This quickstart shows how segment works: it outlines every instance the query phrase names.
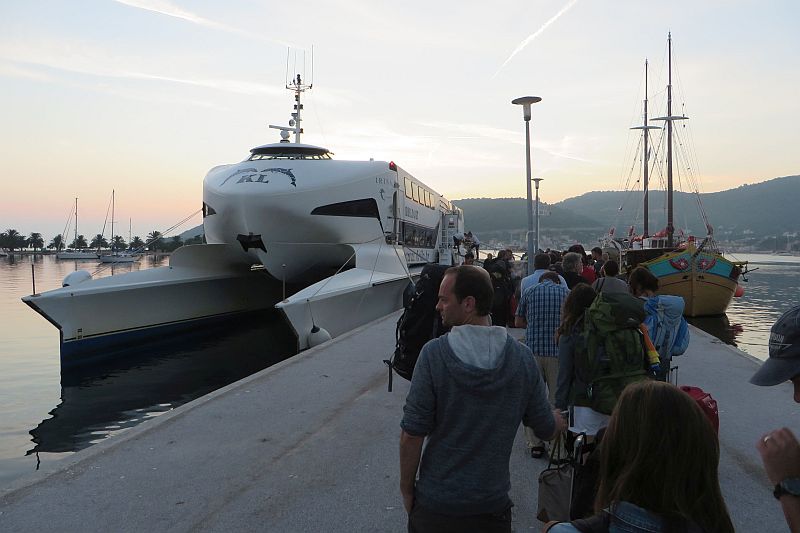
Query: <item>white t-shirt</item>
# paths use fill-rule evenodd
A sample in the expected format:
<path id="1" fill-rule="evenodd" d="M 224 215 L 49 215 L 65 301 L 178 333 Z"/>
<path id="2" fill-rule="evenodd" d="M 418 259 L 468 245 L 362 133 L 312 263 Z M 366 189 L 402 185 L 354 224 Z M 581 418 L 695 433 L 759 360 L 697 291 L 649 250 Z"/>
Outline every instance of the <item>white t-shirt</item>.
<path id="1" fill-rule="evenodd" d="M 573 423 L 568 429 L 574 433 L 584 433 L 588 436 L 595 436 L 599 430 L 607 426 L 611 416 L 595 411 L 589 407 L 579 406 L 573 406 Z"/>

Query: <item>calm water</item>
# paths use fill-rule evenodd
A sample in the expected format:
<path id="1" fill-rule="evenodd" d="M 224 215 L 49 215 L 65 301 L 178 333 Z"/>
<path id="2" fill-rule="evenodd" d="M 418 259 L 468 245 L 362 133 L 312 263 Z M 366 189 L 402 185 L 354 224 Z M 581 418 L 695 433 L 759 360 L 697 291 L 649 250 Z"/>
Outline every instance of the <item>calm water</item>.
<path id="1" fill-rule="evenodd" d="M 30 256 L 0 257 L 0 439 L 0 487 L 36 468 L 38 460 L 44 463 L 56 460 L 178 406 L 281 361 L 292 354 L 295 342 L 289 330 L 273 311 L 255 314 L 235 322 L 204 329 L 198 334 L 177 336 L 158 343 L 141 345 L 139 352 L 86 369 L 61 373 L 59 359 L 59 337 L 57 329 L 19 300 L 32 291 L 31 263 L 35 271 L 36 287 L 38 292 L 60 287 L 64 276 L 78 268 L 94 272 L 101 267 L 95 262 L 58 261 L 52 256 L 36 256 L 33 264 Z M 114 266 L 113 274 L 163 265 L 167 259 L 144 258 L 140 263 Z M 99 278 L 113 273 L 110 267 L 94 275 Z"/>
<path id="2" fill-rule="evenodd" d="M 266 367 L 291 355 L 294 341 L 286 327 L 270 312 L 216 328 L 204 329 L 202 336 L 180 336 L 158 344 L 142 345 L 139 353 L 86 370 L 61 374 L 57 330 L 19 300 L 31 292 L 31 257 L 0 258 L 0 487 L 36 468 L 37 464 L 56 460 Z M 694 319 L 696 325 L 749 353 L 763 359 L 767 356 L 766 344 L 770 327 L 783 311 L 800 302 L 800 257 L 758 255 L 737 255 L 736 259 L 751 261 L 751 268 L 759 268 L 747 276 L 745 297 L 735 300 L 725 317 Z M 37 256 L 33 262 L 38 292 L 60 287 L 63 276 L 76 269 L 96 270 L 99 266 L 92 262 L 58 262 L 51 256 Z M 166 261 L 148 258 L 137 264 L 114 266 L 114 274 L 161 265 Z M 111 275 L 110 267 L 95 276 Z"/>

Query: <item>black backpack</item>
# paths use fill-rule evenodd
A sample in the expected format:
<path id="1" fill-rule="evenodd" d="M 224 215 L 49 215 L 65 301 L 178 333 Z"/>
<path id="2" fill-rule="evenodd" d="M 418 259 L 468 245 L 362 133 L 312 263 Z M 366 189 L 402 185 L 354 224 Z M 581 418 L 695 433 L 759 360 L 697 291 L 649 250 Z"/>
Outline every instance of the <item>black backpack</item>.
<path id="1" fill-rule="evenodd" d="M 424 266 L 419 279 L 415 286 L 412 294 L 404 306 L 404 311 L 397 323 L 396 332 L 396 348 L 391 359 L 383 361 L 389 366 L 389 391 L 392 391 L 392 370 L 405 379 L 411 380 L 414 368 L 422 348 L 429 340 L 436 338 L 448 331 L 443 327 L 440 315 L 435 308 L 438 301 L 438 291 L 445 272 L 450 267 L 445 265 L 431 264 Z"/>

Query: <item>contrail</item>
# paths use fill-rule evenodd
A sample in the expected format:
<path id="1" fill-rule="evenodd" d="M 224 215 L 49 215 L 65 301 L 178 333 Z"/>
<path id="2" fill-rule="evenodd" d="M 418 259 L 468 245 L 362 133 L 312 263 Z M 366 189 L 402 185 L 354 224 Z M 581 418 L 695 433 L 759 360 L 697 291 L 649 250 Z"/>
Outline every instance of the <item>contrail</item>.
<path id="1" fill-rule="evenodd" d="M 578 0 L 570 0 L 568 4 L 552 17 L 543 24 L 538 30 L 522 41 L 499 68 L 495 74 L 492 77 L 493 80 L 499 73 L 512 59 L 516 55 L 526 47 L 531 42 L 541 34 L 550 25 L 554 22 L 572 7 Z"/>
<path id="2" fill-rule="evenodd" d="M 279 40 L 267 38 L 262 35 L 249 32 L 220 23 L 214 21 L 200 16 L 185 10 L 173 4 L 168 0 L 112 0 L 118 3 L 131 7 L 179 19 L 199 25 L 223 31 L 242 35 L 246 37 L 263 41 L 275 43 L 285 46 L 292 46 L 291 43 Z"/>

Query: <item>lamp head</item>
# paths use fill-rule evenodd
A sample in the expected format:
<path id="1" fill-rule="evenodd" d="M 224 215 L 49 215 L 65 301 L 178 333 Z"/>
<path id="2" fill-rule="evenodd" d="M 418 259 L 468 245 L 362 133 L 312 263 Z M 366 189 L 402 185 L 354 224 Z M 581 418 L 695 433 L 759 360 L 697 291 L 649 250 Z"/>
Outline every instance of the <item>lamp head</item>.
<path id="1" fill-rule="evenodd" d="M 536 96 L 525 96 L 512 100 L 512 104 L 519 105 L 523 105 L 524 121 L 530 121 L 531 117 L 531 104 L 540 102 L 543 98 Z"/>

